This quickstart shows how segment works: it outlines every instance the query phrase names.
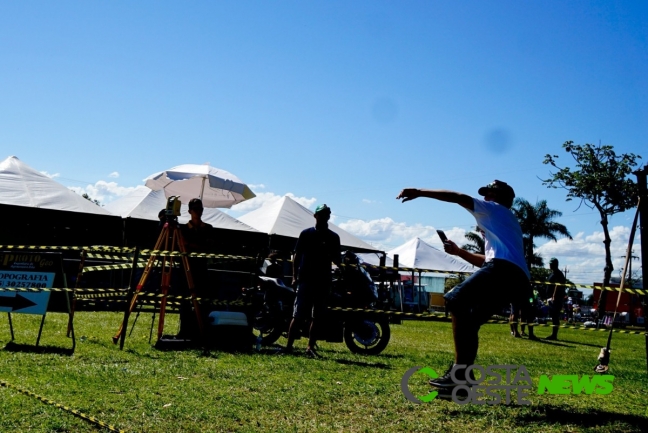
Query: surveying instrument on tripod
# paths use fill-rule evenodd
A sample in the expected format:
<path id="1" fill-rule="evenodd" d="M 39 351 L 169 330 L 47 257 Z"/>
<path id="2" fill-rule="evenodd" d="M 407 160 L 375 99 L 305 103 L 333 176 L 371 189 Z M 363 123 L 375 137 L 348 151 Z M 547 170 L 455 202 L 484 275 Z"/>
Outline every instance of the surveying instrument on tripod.
<path id="1" fill-rule="evenodd" d="M 160 292 L 161 296 L 157 336 L 159 341 L 163 334 L 168 292 L 171 286 L 172 273 L 179 256 L 186 278 L 187 284 L 198 326 L 200 338 L 204 338 L 204 329 L 188 257 L 183 236 L 178 224 L 178 218 L 180 214 L 181 202 L 178 196 L 170 196 L 167 201 L 165 216 L 166 220 L 137 285 L 124 316 L 122 324 L 113 338 L 115 344 L 121 340 L 120 347 L 123 348 L 128 320 L 137 303 L 138 298 L 153 269 L 158 263 L 161 269 L 161 279 Z"/>

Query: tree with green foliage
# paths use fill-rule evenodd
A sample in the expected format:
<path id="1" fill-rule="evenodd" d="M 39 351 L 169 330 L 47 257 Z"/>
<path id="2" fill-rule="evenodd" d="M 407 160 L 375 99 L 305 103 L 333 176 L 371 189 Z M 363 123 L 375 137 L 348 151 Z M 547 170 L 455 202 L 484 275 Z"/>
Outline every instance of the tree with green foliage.
<path id="1" fill-rule="evenodd" d="M 100 202 L 96 199 L 92 199 L 87 193 L 83 193 L 82 196 L 84 198 L 99 206 L 101 206 Z"/>
<path id="2" fill-rule="evenodd" d="M 566 141 L 562 146 L 565 151 L 572 156 L 576 164 L 574 169 L 567 167 L 559 167 L 557 155 L 546 155 L 543 163 L 555 167 L 558 171 L 551 174 L 550 178 L 542 180 L 543 184 L 551 188 L 562 188 L 567 190 L 567 200 L 580 199 L 579 207 L 583 204 L 592 209 L 596 209 L 601 217 L 600 222 L 604 232 L 605 261 L 603 285 L 608 286 L 614 269 L 611 256 L 611 242 L 608 226 L 610 216 L 627 210 L 637 205 L 638 185 L 629 177 L 635 169 L 637 162 L 641 157 L 632 153 L 616 155 L 612 145 L 573 144 L 573 141 Z M 605 305 L 607 292 L 603 289 L 599 305 Z M 604 313 L 600 307 L 598 313 L 600 319 Z"/>
<path id="3" fill-rule="evenodd" d="M 568 237 L 571 241 L 572 238 L 567 228 L 563 225 L 554 221 L 555 218 L 562 216 L 561 212 L 549 208 L 545 199 L 538 201 L 533 205 L 524 198 L 519 197 L 514 200 L 512 210 L 520 224 L 523 235 L 523 239 L 524 253 L 528 268 L 531 269 L 533 266 L 542 267 L 544 264 L 542 257 L 534 253 L 534 242 L 535 238 L 545 238 L 550 240 L 557 241 L 557 235 Z"/>

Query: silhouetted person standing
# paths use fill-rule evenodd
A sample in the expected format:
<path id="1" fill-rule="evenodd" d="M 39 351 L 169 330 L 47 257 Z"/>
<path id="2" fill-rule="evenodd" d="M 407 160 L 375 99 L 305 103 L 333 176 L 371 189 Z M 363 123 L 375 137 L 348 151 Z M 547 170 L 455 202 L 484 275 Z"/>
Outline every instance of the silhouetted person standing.
<path id="1" fill-rule="evenodd" d="M 191 218 L 188 223 L 180 227 L 184 242 L 184 247 L 188 253 L 209 253 L 213 251 L 215 243 L 213 226 L 201 220 L 204 209 L 201 199 L 195 198 L 188 203 L 188 208 Z M 194 290 L 197 297 L 208 297 L 209 293 L 208 263 L 206 258 L 190 257 L 188 260 L 194 285 Z M 182 303 L 180 314 L 180 326 L 179 337 L 192 339 L 190 338 L 198 332 L 195 312 L 188 301 Z"/>
<path id="2" fill-rule="evenodd" d="M 317 207 L 314 214 L 316 222 L 315 227 L 309 228 L 302 231 L 296 245 L 293 263 L 293 286 L 297 290 L 294 307 L 293 318 L 289 327 L 287 345 L 282 352 L 291 354 L 299 323 L 310 320 L 309 337 L 305 355 L 314 358 L 320 357 L 315 350 L 317 327 L 326 313 L 327 305 L 327 300 L 331 290 L 332 280 L 332 263 L 341 266 L 340 236 L 328 228 L 331 210 L 325 203 Z"/>
<path id="3" fill-rule="evenodd" d="M 549 276 L 548 282 L 550 283 L 550 289 L 553 284 L 553 295 L 550 304 L 550 313 L 553 326 L 551 335 L 545 338 L 548 340 L 557 340 L 558 333 L 560 322 L 561 312 L 565 296 L 566 288 L 565 284 L 566 282 L 566 278 L 563 272 L 559 268 L 559 262 L 557 258 L 551 258 L 549 262 L 551 272 L 553 273 Z"/>

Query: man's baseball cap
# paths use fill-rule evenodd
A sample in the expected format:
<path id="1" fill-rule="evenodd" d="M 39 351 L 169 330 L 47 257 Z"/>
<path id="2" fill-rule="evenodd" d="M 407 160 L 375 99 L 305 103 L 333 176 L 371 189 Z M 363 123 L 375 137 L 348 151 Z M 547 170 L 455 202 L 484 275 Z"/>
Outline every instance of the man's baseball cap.
<path id="1" fill-rule="evenodd" d="M 331 213 L 331 209 L 325 204 L 322 204 L 317 206 L 314 213 L 317 214 L 321 212 L 327 213 L 329 214 Z"/>
<path id="2" fill-rule="evenodd" d="M 497 180 L 495 180 L 487 185 L 479 188 L 478 192 L 481 196 L 485 196 L 488 194 L 492 194 L 499 198 L 503 202 L 500 204 L 503 204 L 510 208 L 512 205 L 515 194 L 513 188 L 505 182 Z"/>
<path id="3" fill-rule="evenodd" d="M 549 260 L 549 264 L 558 263 L 558 259 L 554 257 L 553 257 Z"/>

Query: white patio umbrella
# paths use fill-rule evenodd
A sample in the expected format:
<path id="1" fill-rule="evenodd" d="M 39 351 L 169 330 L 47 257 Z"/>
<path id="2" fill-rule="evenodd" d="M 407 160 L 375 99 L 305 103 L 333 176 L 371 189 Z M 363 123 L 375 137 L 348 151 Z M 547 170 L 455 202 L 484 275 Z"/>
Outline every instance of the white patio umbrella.
<path id="1" fill-rule="evenodd" d="M 164 190 L 166 197 L 179 196 L 181 202 L 187 203 L 194 198 L 201 198 L 204 207 L 211 208 L 229 208 L 233 205 L 255 197 L 254 193 L 239 178 L 227 171 L 204 164 L 183 164 L 161 172 L 156 173 L 144 179 L 145 185 L 153 190 Z"/>

